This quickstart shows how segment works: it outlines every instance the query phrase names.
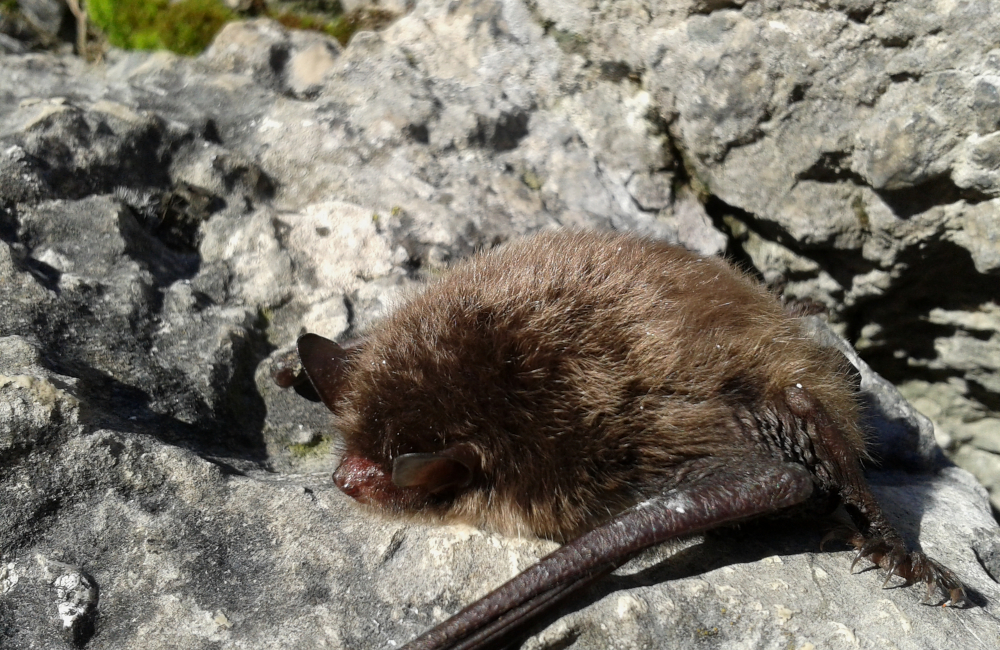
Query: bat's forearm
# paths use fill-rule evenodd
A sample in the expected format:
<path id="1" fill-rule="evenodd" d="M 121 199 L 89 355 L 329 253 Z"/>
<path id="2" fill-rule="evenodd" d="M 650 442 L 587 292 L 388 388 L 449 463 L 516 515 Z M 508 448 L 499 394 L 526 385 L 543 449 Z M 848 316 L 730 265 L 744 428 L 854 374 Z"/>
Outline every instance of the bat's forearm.
<path id="1" fill-rule="evenodd" d="M 773 462 L 759 461 L 755 463 L 742 462 L 740 469 L 714 468 L 690 484 L 632 507 L 607 523 L 561 547 L 503 585 L 406 645 L 403 650 L 487 650 L 520 634 L 538 617 L 596 579 L 622 565 L 641 550 L 669 539 L 699 533 L 717 526 L 783 510 L 806 501 L 813 493 L 813 478 L 802 466 Z"/>

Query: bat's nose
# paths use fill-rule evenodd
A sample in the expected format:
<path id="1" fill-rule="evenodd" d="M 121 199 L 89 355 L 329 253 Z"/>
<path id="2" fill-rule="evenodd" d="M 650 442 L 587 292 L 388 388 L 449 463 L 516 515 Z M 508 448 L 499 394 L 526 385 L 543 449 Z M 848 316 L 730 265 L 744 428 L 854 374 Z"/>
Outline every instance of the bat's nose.
<path id="1" fill-rule="evenodd" d="M 374 488 L 379 488 L 390 480 L 379 466 L 368 459 L 360 456 L 345 455 L 333 475 L 334 484 L 345 494 L 357 500 L 364 502 L 369 502 L 369 493 Z"/>

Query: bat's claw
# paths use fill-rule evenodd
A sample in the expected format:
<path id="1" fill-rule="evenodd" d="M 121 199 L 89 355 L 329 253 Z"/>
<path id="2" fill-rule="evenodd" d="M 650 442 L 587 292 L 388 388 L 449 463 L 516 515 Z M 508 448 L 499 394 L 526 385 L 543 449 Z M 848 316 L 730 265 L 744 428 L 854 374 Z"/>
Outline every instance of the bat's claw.
<path id="1" fill-rule="evenodd" d="M 885 570 L 887 574 L 882 586 L 886 588 L 893 576 L 901 576 L 907 585 L 923 581 L 927 586 L 927 595 L 922 602 L 926 604 L 935 604 L 941 601 L 932 600 L 935 593 L 940 592 L 949 598 L 943 605 L 959 607 L 969 604 L 964 586 L 954 573 L 936 561 L 917 551 L 909 551 L 901 539 L 897 537 L 882 537 L 864 538 L 858 535 L 851 541 L 859 551 L 851 565 L 851 573 L 862 558 L 868 559 L 874 564 Z"/>
<path id="2" fill-rule="evenodd" d="M 869 559 L 875 564 L 889 570 L 889 578 L 895 573 L 901 563 L 900 555 L 905 557 L 906 551 L 905 546 L 900 545 L 896 547 L 889 541 L 880 537 L 866 539 L 862 538 L 851 539 L 858 551 L 850 567 L 851 573 L 854 573 L 857 565 L 862 559 Z M 901 553 L 896 553 L 897 549 L 901 549 Z"/>

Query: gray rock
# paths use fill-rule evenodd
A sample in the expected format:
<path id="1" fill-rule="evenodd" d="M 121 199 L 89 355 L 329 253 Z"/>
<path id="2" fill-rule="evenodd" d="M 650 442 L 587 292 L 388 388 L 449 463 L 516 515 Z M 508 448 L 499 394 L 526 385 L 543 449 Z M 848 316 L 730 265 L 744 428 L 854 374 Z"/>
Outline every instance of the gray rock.
<path id="1" fill-rule="evenodd" d="M 342 49 L 337 41 L 313 31 L 288 31 L 273 21 L 261 19 L 239 23 L 231 23 L 222 29 L 202 58 L 221 71 L 250 76 L 259 84 L 296 96 L 313 95 L 319 91 L 325 74 L 331 69 Z"/>
<path id="2" fill-rule="evenodd" d="M 27 45 L 3 32 L 0 32 L 0 53 L 9 54 L 22 54 L 28 50 Z"/>
<path id="3" fill-rule="evenodd" d="M 877 570 L 849 576 L 850 553 L 818 550 L 827 524 L 755 523 L 652 550 L 589 591 L 523 647 L 938 647 L 996 642 L 998 529 L 981 486 L 941 458 L 934 437 L 1000 494 L 998 294 L 997 15 L 984 4 L 836 2 L 825 5 L 768 2 L 576 3 L 571 0 L 450 2 L 425 0 L 380 33 L 359 32 L 345 49 L 321 35 L 291 32 L 270 21 L 234 23 L 198 58 L 112 51 L 99 66 L 48 54 L 0 55 L 0 514 L 0 647 L 207 647 L 392 648 L 551 551 L 550 543 L 373 518 L 331 486 L 337 440 L 324 409 L 272 384 L 269 361 L 305 330 L 351 338 L 455 259 L 522 233 L 557 227 L 632 229 L 710 253 L 727 252 L 801 303 L 821 303 L 861 356 L 817 327 L 859 367 L 878 461 L 869 478 L 902 533 L 967 580 L 975 607 L 957 612 L 920 607 L 921 588 L 883 590 Z M 894 383 L 935 421 L 930 425 L 872 368 Z"/>
<path id="4" fill-rule="evenodd" d="M 18 7 L 22 13 L 36 29 L 48 35 L 55 37 L 65 30 L 70 19 L 70 13 L 67 5 L 59 0 L 18 0 Z"/>

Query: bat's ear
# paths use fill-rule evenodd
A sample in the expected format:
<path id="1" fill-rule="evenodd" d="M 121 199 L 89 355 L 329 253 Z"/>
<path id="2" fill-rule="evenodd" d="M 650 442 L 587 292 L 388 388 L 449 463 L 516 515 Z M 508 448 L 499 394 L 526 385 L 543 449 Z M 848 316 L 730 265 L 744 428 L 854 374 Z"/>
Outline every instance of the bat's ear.
<path id="1" fill-rule="evenodd" d="M 342 389 L 349 365 L 349 358 L 354 350 L 361 345 L 359 341 L 353 341 L 343 346 L 333 341 L 312 333 L 307 333 L 297 339 L 297 349 L 303 368 L 316 397 L 333 412 Z M 299 393 L 308 398 L 310 397 L 296 386 Z"/>
<path id="2" fill-rule="evenodd" d="M 479 464 L 477 454 L 469 445 L 459 444 L 437 453 L 416 453 L 406 454 L 396 457 L 393 462 L 392 481 L 396 486 L 406 488 L 417 487 L 434 494 L 450 489 L 460 489 L 469 485 Z"/>

